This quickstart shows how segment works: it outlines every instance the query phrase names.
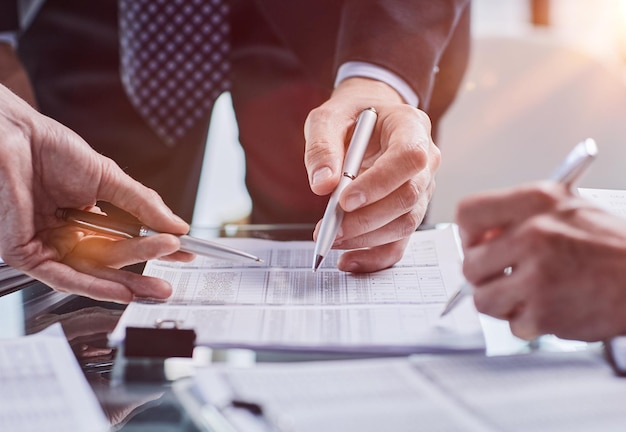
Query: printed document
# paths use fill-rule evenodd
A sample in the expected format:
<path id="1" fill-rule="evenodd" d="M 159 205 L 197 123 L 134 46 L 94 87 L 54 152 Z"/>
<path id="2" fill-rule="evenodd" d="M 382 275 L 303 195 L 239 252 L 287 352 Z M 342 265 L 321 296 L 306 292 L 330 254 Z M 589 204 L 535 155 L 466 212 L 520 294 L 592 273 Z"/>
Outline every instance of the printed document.
<path id="1" fill-rule="evenodd" d="M 626 190 L 601 189 L 583 188 L 578 188 L 579 195 L 592 201 L 598 206 L 603 208 L 607 211 L 621 217 L 626 217 Z"/>
<path id="2" fill-rule="evenodd" d="M 313 242 L 287 242 L 253 239 L 219 239 L 226 244 L 262 257 L 263 263 L 225 261 L 219 259 L 200 257 L 189 263 L 149 261 L 143 274 L 164 279 L 172 284 L 174 293 L 166 303 L 133 302 L 128 306 L 112 336 L 113 344 L 123 340 L 125 326 L 152 327 L 161 319 L 176 322 L 181 328 L 195 328 L 198 344 L 214 347 L 233 347 L 335 352 L 406 353 L 445 350 L 484 350 L 484 339 L 477 313 L 470 299 L 451 315 L 440 320 L 440 314 L 449 296 L 456 291 L 463 281 L 460 250 L 454 226 L 414 233 L 402 259 L 392 268 L 369 274 L 352 274 L 339 271 L 335 266 L 340 253 L 334 250 L 318 271 L 312 272 Z"/>
<path id="3" fill-rule="evenodd" d="M 57 323 L 40 333 L 20 338 L 0 340 L 0 430 L 15 432 L 66 431 L 83 431 L 87 432 L 108 431 L 110 426 L 96 398 L 82 372 L 67 341 L 60 324 Z"/>
<path id="4" fill-rule="evenodd" d="M 626 398 L 626 382 L 614 374 L 600 352 L 590 350 L 575 352 L 538 352 L 508 356 L 486 357 L 481 354 L 435 355 L 420 355 L 404 359 L 352 360 L 279 364 L 260 364 L 252 368 L 240 368 L 216 365 L 200 369 L 185 389 L 182 382 L 174 387 L 177 395 L 193 394 L 203 410 L 194 410 L 202 416 L 211 407 L 238 430 L 260 430 L 240 425 L 247 419 L 242 402 L 253 403 L 262 411 L 264 421 L 275 426 L 272 430 L 323 431 L 435 431 L 445 432 L 468 431 L 500 432 L 552 431 L 557 432 L 624 431 L 624 413 L 623 402 Z M 186 408 L 192 399 L 180 397 Z"/>

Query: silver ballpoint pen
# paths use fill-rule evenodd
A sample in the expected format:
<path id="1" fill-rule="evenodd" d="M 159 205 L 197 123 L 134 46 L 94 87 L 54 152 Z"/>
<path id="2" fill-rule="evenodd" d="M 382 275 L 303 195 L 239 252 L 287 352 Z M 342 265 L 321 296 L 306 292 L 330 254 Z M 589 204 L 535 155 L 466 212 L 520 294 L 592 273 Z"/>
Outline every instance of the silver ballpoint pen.
<path id="1" fill-rule="evenodd" d="M 331 195 L 324 214 L 315 246 L 312 268 L 314 272 L 320 267 L 327 256 L 336 238 L 337 233 L 343 219 L 344 213 L 339 204 L 339 199 L 345 187 L 355 179 L 359 171 L 364 155 L 369 143 L 377 118 L 377 113 L 375 109 L 370 107 L 362 111 L 359 116 L 344 161 L 341 179 L 337 187 Z"/>
<path id="2" fill-rule="evenodd" d="M 593 139 L 588 138 L 577 144 L 568 154 L 562 163 L 555 169 L 550 177 L 550 180 L 561 183 L 571 188 L 572 183 L 582 175 L 595 158 L 598 152 L 597 145 Z M 473 287 L 467 280 L 449 299 L 445 307 L 440 316 L 443 317 L 453 310 L 460 302 L 464 297 L 473 294 Z M 508 268 L 503 270 L 506 274 L 511 272 L 511 268 Z"/>
<path id="3" fill-rule="evenodd" d="M 159 233 L 139 223 L 127 222 L 116 220 L 105 215 L 95 213 L 81 210 L 64 208 L 57 210 L 57 217 L 82 228 L 112 236 L 123 238 L 145 237 L 155 235 Z M 214 242 L 201 239 L 186 235 L 178 235 L 181 245 L 180 250 L 186 252 L 193 253 L 198 255 L 216 257 L 232 260 L 251 260 L 259 262 L 264 262 L 261 258 L 243 251 Z"/>

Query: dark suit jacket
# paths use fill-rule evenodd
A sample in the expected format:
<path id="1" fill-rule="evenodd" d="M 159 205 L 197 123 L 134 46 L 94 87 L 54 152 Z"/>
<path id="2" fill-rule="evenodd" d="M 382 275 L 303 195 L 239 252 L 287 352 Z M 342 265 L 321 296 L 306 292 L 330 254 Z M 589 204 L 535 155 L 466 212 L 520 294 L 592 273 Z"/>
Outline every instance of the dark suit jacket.
<path id="1" fill-rule="evenodd" d="M 0 4 L 0 32 L 8 32 L 17 30 L 19 27 L 18 6 L 17 2 L 11 1 L 6 1 L 1 3 Z"/>
<path id="2" fill-rule="evenodd" d="M 310 193 L 303 163 L 303 124 L 308 112 L 329 97 L 338 65 L 350 60 L 372 62 L 395 72 L 413 86 L 420 99 L 420 108 L 428 112 L 435 123 L 453 98 L 465 68 L 469 49 L 469 0 L 232 0 L 233 66 L 233 102 L 239 126 L 240 140 L 246 152 L 246 182 L 253 201 L 253 222 L 291 222 L 318 221 L 328 199 Z M 33 81 L 41 110 L 77 131 L 97 150 L 114 159 L 133 176 L 159 192 L 173 209 L 189 220 L 192 213 L 204 149 L 206 126 L 200 126 L 191 132 L 182 143 L 171 149 L 163 145 L 130 105 L 120 82 L 116 0 L 48 0 L 26 32 L 20 37 L 19 51 Z"/>
<path id="3" fill-rule="evenodd" d="M 348 61 L 363 61 L 379 65 L 396 73 L 411 85 L 420 98 L 420 107 L 428 108 L 437 79 L 436 66 L 440 70 L 448 68 L 450 64 L 439 65 L 445 54 L 450 52 L 459 57 L 453 71 L 460 77 L 464 70 L 462 62 L 467 60 L 469 36 L 468 18 L 469 0 L 292 0 L 257 0 L 257 6 L 263 19 L 267 21 L 283 44 L 295 53 L 303 66 L 326 86 L 331 86 L 338 66 Z M 240 3 L 252 3 L 244 0 Z"/>

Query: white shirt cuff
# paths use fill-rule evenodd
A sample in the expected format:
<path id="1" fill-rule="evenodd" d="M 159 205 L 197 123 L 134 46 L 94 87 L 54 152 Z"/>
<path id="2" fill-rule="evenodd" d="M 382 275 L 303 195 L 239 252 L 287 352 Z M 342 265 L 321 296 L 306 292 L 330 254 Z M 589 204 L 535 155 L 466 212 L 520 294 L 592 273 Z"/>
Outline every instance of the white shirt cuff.
<path id="1" fill-rule="evenodd" d="M 0 32 L 0 43 L 5 43 L 10 45 L 13 47 L 15 47 L 17 43 L 17 39 L 16 34 L 15 32 Z"/>
<path id="2" fill-rule="evenodd" d="M 396 90 L 401 96 L 407 104 L 418 107 L 419 101 L 417 94 L 413 90 L 403 79 L 394 73 L 382 67 L 365 62 L 355 61 L 351 61 L 343 64 L 339 67 L 335 81 L 335 88 L 344 80 L 351 77 L 362 77 L 374 79 L 384 82 Z"/>

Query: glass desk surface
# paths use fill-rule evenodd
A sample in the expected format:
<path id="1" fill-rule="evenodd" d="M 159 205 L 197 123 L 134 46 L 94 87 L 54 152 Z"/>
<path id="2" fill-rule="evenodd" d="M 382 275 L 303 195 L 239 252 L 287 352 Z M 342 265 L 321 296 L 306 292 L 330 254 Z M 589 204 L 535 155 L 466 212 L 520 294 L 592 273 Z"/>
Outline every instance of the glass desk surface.
<path id="1" fill-rule="evenodd" d="M 14 337 L 38 332 L 57 322 L 61 323 L 71 348 L 111 423 L 111 430 L 130 431 L 194 431 L 198 430 L 179 403 L 170 386 L 174 380 L 191 375 L 194 365 L 216 362 L 226 362 L 244 364 L 266 361 L 293 361 L 322 359 L 308 354 L 299 355 L 280 353 L 256 353 L 245 350 L 219 350 L 201 349 L 194 353 L 194 359 L 170 359 L 150 365 L 158 378 L 151 381 L 143 379 L 131 382 L 119 379 L 126 364 L 120 353 L 108 346 L 108 334 L 114 329 L 124 309 L 124 305 L 97 301 L 77 296 L 54 292 L 40 282 L 33 282 L 20 290 L 0 297 L 0 314 L 2 321 L 0 328 L 0 338 Z M 527 352 L 533 349 L 562 351 L 585 349 L 588 344 L 543 337 L 539 343 L 530 344 L 512 336 L 506 322 L 481 316 L 487 347 L 487 355 L 504 355 Z M 310 240 L 314 225 L 228 225 L 221 228 L 192 228 L 192 234 L 203 238 L 228 237 L 252 237 L 281 240 Z M 130 270 L 140 272 L 143 266 L 136 266 Z"/>

